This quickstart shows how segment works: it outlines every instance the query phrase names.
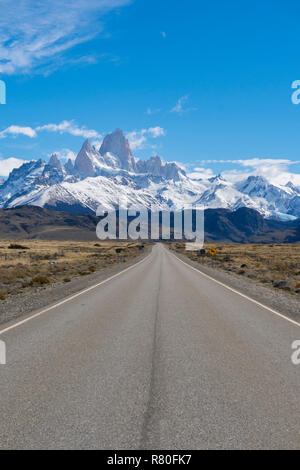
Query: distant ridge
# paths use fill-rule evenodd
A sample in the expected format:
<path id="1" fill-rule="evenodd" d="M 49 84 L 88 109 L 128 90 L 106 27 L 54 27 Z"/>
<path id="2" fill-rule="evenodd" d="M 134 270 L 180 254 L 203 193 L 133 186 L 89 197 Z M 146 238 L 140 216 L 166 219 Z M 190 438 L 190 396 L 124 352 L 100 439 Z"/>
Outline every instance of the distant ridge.
<path id="1" fill-rule="evenodd" d="M 33 206 L 24 206 L 12 209 L 0 209 L 0 238 L 9 240 L 16 239 L 70 240 L 81 241 L 97 241 L 96 228 L 99 218 L 93 215 L 76 215 Z M 300 243 L 300 219 L 292 222 L 277 221 L 265 219 L 256 211 L 252 209 L 241 208 L 235 211 L 231 211 L 227 209 L 209 209 L 205 211 L 205 240 L 213 242 L 219 241 L 241 243 Z"/>

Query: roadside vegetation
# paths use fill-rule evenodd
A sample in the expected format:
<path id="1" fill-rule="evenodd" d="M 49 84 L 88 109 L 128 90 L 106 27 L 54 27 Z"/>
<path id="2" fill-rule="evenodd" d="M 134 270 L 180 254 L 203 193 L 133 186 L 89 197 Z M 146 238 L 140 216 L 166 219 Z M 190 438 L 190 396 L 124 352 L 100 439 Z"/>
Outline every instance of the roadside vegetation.
<path id="1" fill-rule="evenodd" d="M 203 265 L 223 270 L 238 276 L 251 279 L 263 284 L 271 288 L 288 292 L 300 298 L 300 244 L 238 244 L 226 244 L 222 243 L 210 244 L 205 244 L 203 251 L 185 251 L 185 243 L 170 243 L 170 249 L 190 257 L 188 258 Z M 216 248 L 216 253 L 213 257 L 210 253 L 211 248 Z"/>
<path id="2" fill-rule="evenodd" d="M 30 289 L 41 289 L 58 282 L 68 283 L 75 277 L 85 276 L 118 263 L 123 263 L 142 252 L 144 245 L 140 243 L 113 242 L 64 242 L 31 240 L 21 241 L 16 244 L 6 240 L 0 240 L 0 301 L 4 301 L 9 297 L 23 292 Z"/>

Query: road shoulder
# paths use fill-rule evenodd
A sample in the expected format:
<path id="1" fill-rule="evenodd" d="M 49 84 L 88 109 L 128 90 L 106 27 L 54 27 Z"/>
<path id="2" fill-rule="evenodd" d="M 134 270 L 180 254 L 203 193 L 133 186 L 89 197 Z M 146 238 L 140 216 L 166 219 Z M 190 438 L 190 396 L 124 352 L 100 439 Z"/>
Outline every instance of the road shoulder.
<path id="1" fill-rule="evenodd" d="M 254 280 L 242 278 L 240 276 L 229 273 L 216 268 L 201 265 L 197 262 L 193 261 L 186 256 L 177 252 L 170 251 L 172 254 L 194 268 L 233 289 L 270 308 L 275 310 L 283 315 L 285 315 L 296 321 L 300 321 L 300 315 L 299 300 L 293 297 L 289 294 L 284 293 L 280 291 L 275 291 L 263 286 Z"/>

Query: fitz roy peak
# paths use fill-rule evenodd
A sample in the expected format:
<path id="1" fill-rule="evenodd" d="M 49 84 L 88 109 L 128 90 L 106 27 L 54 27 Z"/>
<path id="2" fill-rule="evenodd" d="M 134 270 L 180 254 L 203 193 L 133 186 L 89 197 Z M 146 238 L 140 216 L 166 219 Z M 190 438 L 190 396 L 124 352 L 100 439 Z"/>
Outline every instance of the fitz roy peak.
<path id="1" fill-rule="evenodd" d="M 136 171 L 136 163 L 134 158 L 132 155 L 129 143 L 120 129 L 117 129 L 114 133 L 107 135 L 104 139 L 100 149 L 100 154 L 104 160 L 110 156 L 115 156 L 117 166 L 123 169 L 130 171 Z"/>
<path id="2" fill-rule="evenodd" d="M 90 177 L 99 175 L 105 172 L 105 167 L 112 169 L 124 170 L 131 173 L 144 174 L 148 174 L 153 176 L 164 177 L 176 180 L 180 180 L 180 174 L 184 174 L 183 170 L 173 163 L 163 163 L 159 156 L 151 157 L 148 161 L 144 161 L 136 159 L 132 155 L 129 143 L 120 129 L 105 137 L 101 146 L 99 152 L 94 148 L 88 140 L 85 141 L 75 161 L 75 170 L 79 176 Z"/>
<path id="3" fill-rule="evenodd" d="M 99 150 L 92 146 L 89 140 L 85 141 L 74 162 L 70 160 L 63 166 L 58 154 L 53 154 L 47 163 L 41 159 L 25 163 L 19 168 L 12 171 L 6 181 L 0 185 L 0 208 L 11 208 L 23 205 L 32 205 L 75 213 L 95 213 L 99 204 L 112 207 L 116 204 L 117 199 L 162 209 L 172 206 L 181 208 L 186 204 L 194 203 L 205 208 L 223 208 L 235 210 L 241 207 L 248 207 L 256 210 L 266 217 L 274 217 L 284 219 L 300 218 L 300 191 L 290 182 L 286 185 L 275 185 L 260 176 L 251 176 L 237 183 L 228 182 L 222 175 L 206 180 L 196 180 L 189 177 L 182 168 L 175 163 L 164 162 L 157 156 L 144 160 L 137 159 L 133 155 L 128 141 L 121 130 L 118 129 L 105 137 Z"/>

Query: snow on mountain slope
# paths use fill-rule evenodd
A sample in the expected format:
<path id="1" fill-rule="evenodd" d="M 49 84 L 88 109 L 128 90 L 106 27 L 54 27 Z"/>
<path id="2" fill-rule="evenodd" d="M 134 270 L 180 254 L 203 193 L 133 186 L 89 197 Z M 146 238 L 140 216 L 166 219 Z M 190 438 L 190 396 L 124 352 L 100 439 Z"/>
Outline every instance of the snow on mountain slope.
<path id="1" fill-rule="evenodd" d="M 39 180 L 45 168 L 46 163 L 41 160 L 26 163 L 19 168 L 14 170 L 10 173 L 9 177 L 5 183 L 1 186 L 0 197 L 0 207 L 10 207 L 10 204 L 12 204 L 16 197 L 24 196 L 35 190 L 39 185 Z"/>
<path id="2" fill-rule="evenodd" d="M 48 163 L 41 160 L 29 162 L 11 172 L 7 180 L 0 187 L 0 207 L 9 208 L 25 205 L 34 205 L 68 211 L 74 213 L 95 212 L 100 204 L 112 207 L 120 199 L 149 206 L 151 205 L 161 209 L 173 205 L 179 209 L 189 203 L 196 203 L 207 208 L 225 208 L 233 210 L 243 207 L 255 209 L 265 216 L 289 219 L 300 217 L 300 192 L 291 182 L 284 186 L 272 185 L 264 177 L 252 176 L 235 184 L 226 180 L 220 175 L 209 180 L 193 180 L 176 163 L 165 163 L 158 157 L 152 157 L 146 161 L 139 160 L 132 155 L 128 141 L 121 130 L 117 130 L 106 136 L 99 151 L 92 146 L 89 141 L 85 141 L 74 163 L 70 160 L 63 166 L 57 154 L 52 155 Z"/>
<path id="3" fill-rule="evenodd" d="M 273 215 L 282 218 L 285 216 L 300 217 L 300 191 L 290 182 L 286 185 L 276 185 L 271 184 L 264 178 L 260 176 L 249 176 L 246 180 L 236 184 L 236 189 L 242 193 L 248 195 L 259 208 L 259 212 L 268 211 Z"/>

